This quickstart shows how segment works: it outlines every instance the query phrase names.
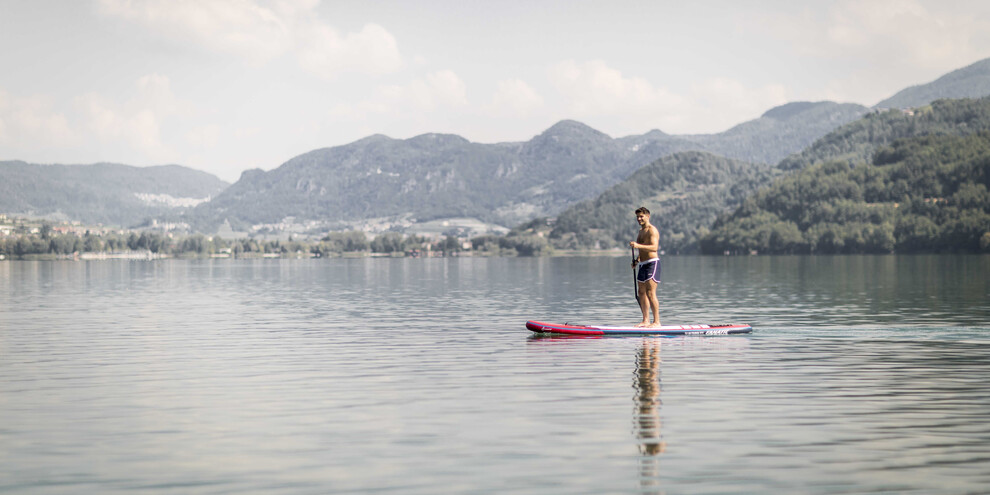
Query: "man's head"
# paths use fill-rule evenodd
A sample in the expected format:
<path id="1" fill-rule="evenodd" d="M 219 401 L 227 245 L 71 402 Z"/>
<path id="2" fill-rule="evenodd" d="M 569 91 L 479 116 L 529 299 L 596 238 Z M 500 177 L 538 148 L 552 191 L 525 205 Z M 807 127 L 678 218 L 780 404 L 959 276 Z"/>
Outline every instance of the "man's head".
<path id="1" fill-rule="evenodd" d="M 645 226 L 649 222 L 650 214 L 649 210 L 645 207 L 641 207 L 634 211 L 637 219 L 640 224 Z"/>

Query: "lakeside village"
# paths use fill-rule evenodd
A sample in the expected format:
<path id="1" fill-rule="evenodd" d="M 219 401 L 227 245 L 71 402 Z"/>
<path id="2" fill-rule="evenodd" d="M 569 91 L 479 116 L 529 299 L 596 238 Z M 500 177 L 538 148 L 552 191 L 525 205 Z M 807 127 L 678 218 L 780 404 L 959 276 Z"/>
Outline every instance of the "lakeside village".
<path id="1" fill-rule="evenodd" d="M 375 234 L 357 230 L 325 233 L 321 235 L 267 234 L 251 235 L 233 232 L 226 223 L 217 235 L 194 233 L 180 234 L 174 225 L 155 222 L 144 228 L 134 229 L 84 224 L 78 221 L 55 221 L 0 214 L 0 260 L 47 260 L 56 259 L 77 260 L 191 258 L 307 258 L 346 257 L 537 256 L 552 254 L 544 232 L 512 233 L 507 230 L 493 231 L 470 237 L 474 230 L 462 227 L 449 228 L 444 232 L 423 232 L 407 234 L 387 231 Z"/>

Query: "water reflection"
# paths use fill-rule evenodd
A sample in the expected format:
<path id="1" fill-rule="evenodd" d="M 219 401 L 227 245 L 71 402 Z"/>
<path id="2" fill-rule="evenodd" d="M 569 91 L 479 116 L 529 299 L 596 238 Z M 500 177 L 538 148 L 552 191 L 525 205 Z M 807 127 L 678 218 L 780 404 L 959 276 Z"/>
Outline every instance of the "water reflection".
<path id="1" fill-rule="evenodd" d="M 217 493 L 712 493 L 985 493 L 990 485 L 990 379 L 990 256 L 847 257 L 676 257 L 665 276 L 664 311 L 672 322 L 738 321 L 754 324 L 754 335 L 676 338 L 528 336 L 524 321 L 541 316 L 553 321 L 626 322 L 639 311 L 630 297 L 627 258 L 511 258 L 33 262 L 0 263 L 0 492 L 84 493 L 174 492 Z"/>
<path id="2" fill-rule="evenodd" d="M 660 410 L 661 402 L 660 398 L 661 384 L 660 378 L 661 350 L 661 340 L 657 338 L 645 338 L 637 352 L 636 365 L 633 382 L 634 396 L 633 426 L 640 454 L 640 482 L 643 489 L 654 490 L 659 487 L 659 457 L 666 449 L 666 443 L 662 440 Z"/>

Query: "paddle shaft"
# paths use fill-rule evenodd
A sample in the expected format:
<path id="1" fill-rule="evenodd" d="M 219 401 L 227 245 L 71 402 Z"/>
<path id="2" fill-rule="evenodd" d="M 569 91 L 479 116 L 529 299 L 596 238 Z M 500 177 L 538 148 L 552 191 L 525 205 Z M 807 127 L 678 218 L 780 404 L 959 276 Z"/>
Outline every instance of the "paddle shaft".
<path id="1" fill-rule="evenodd" d="M 634 290 L 635 297 L 638 303 L 639 299 L 638 289 L 637 270 L 637 266 L 635 263 L 637 259 L 637 253 L 635 248 L 631 248 L 632 252 L 632 258 L 633 264 L 632 268 L 633 272 Z"/>

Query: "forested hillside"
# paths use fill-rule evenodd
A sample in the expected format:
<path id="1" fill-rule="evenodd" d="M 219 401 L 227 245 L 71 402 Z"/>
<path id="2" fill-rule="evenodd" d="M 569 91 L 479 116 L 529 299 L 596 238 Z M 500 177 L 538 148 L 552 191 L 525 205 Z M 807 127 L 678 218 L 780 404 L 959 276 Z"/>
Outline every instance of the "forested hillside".
<path id="1" fill-rule="evenodd" d="M 14 161 L 0 162 L 0 212 L 122 226 L 129 227 L 153 218 L 171 217 L 224 190 L 229 184 L 210 174 L 177 165 L 142 167 L 103 163 L 88 165 L 43 165 Z"/>
<path id="2" fill-rule="evenodd" d="M 944 75 L 929 83 L 913 86 L 900 91 L 893 96 L 878 103 L 874 108 L 907 108 L 923 106 L 937 99 L 952 98 L 977 98 L 987 96 L 990 92 L 990 58 L 977 62 Z"/>
<path id="3" fill-rule="evenodd" d="M 706 153 L 681 153 L 656 161 L 595 199 L 579 203 L 560 214 L 549 238 L 556 248 L 574 249 L 621 246 L 635 227 L 630 212 L 642 203 L 655 212 L 652 222 L 660 228 L 663 248 L 670 252 L 690 252 L 699 248 L 698 241 L 703 239 L 702 250 L 707 253 L 740 252 L 888 252 L 892 250 L 950 250 L 944 242 L 961 242 L 960 226 L 946 227 L 957 233 L 944 238 L 943 227 L 927 233 L 943 240 L 926 245 L 918 244 L 918 234 L 907 234 L 919 220 L 903 213 L 915 210 L 897 208 L 900 223 L 893 221 L 889 211 L 895 202 L 933 204 L 940 208 L 950 203 L 898 174 L 889 185 L 872 178 L 869 206 L 856 206 L 859 212 L 847 226 L 843 216 L 799 221 L 801 217 L 816 218 L 812 212 L 795 213 L 798 205 L 848 213 L 850 204 L 833 204 L 823 200 L 813 206 L 815 195 L 835 194 L 849 183 L 864 181 L 865 177 L 844 178 L 841 187 L 836 185 L 835 171 L 855 170 L 862 174 L 874 154 L 884 163 L 889 163 L 890 149 L 877 154 L 878 149 L 897 143 L 896 151 L 906 157 L 915 151 L 921 155 L 909 161 L 913 165 L 932 152 L 907 144 L 922 136 L 960 139 L 981 130 L 990 130 L 990 98 L 939 101 L 912 113 L 898 111 L 871 113 L 826 135 L 801 153 L 789 157 L 773 168 L 729 160 Z M 769 186 L 774 177 L 779 177 L 777 184 L 748 201 L 730 217 L 728 213 L 761 187 Z M 948 210 L 932 221 L 938 226 L 950 221 L 954 210 Z M 878 200 L 876 191 L 893 190 L 894 200 Z M 876 222 L 860 222 L 867 211 Z M 718 216 L 723 215 L 712 232 L 707 231 Z M 968 186 L 961 186 L 963 195 L 973 193 Z M 760 205 L 775 205 L 777 209 L 767 209 Z M 835 224 L 826 228 L 815 223 Z M 974 220 L 965 214 L 969 226 Z M 765 215 L 764 209 L 778 216 Z M 937 160 L 928 165 L 941 166 Z"/>
<path id="4" fill-rule="evenodd" d="M 859 104 L 825 102 L 793 102 L 770 109 L 757 119 L 742 123 L 718 134 L 682 136 L 699 144 L 701 149 L 719 155 L 754 163 L 776 164 L 785 157 L 809 146 L 817 139 L 831 131 L 868 113 L 869 109 Z"/>
<path id="5" fill-rule="evenodd" d="M 701 240 L 702 252 L 712 254 L 725 252 L 793 253 L 990 252 L 990 132 L 982 131 L 968 136 L 932 135 L 902 139 L 878 151 L 871 162 L 831 161 L 820 163 L 778 180 L 772 187 L 750 198 L 734 213 L 719 219 L 712 231 Z M 973 117 L 973 122 L 984 122 L 984 113 L 963 111 L 966 102 L 941 103 L 954 107 L 953 115 Z M 970 105 L 975 111 L 985 105 Z"/>
<path id="6" fill-rule="evenodd" d="M 778 167 L 784 170 L 797 170 L 825 160 L 835 160 L 856 163 L 869 160 L 877 148 L 889 145 L 898 139 L 929 134 L 966 135 L 984 129 L 990 129 L 990 97 L 976 99 L 938 100 L 927 106 L 908 112 L 893 110 L 869 114 L 863 118 L 836 129 L 818 140 L 810 147 L 781 161 Z"/>
<path id="7" fill-rule="evenodd" d="M 694 249 L 697 241 L 719 214 L 736 205 L 760 186 L 768 184 L 775 171 L 767 165 L 753 164 L 701 152 L 683 152 L 662 158 L 636 172 L 626 180 L 612 187 L 596 198 L 576 204 L 559 215 L 550 234 L 552 246 L 563 249 L 624 247 L 635 235 L 638 228 L 633 213 L 638 206 L 645 206 L 650 209 L 652 222 L 660 231 L 662 248 L 668 252 L 688 252 Z"/>

